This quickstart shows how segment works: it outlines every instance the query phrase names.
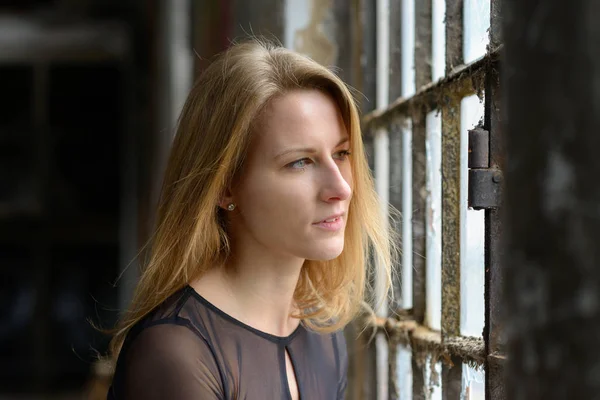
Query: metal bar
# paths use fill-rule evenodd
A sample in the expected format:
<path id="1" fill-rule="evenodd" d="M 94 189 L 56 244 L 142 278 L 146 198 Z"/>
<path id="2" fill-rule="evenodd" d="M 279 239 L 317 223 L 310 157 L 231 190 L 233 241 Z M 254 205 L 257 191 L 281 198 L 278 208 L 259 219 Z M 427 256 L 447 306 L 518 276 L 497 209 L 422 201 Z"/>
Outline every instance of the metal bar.
<path id="1" fill-rule="evenodd" d="M 463 58 L 463 0 L 446 0 L 446 74 L 448 74 L 457 67 L 464 63 Z"/>
<path id="2" fill-rule="evenodd" d="M 490 49 L 494 50 L 500 46 L 503 42 L 502 33 L 502 0 L 491 0 L 490 9 Z"/>
<path id="3" fill-rule="evenodd" d="M 351 2 L 350 12 L 351 18 L 351 35 L 352 39 L 351 54 L 352 54 L 351 61 L 351 69 L 350 74 L 351 78 L 349 82 L 355 88 L 362 92 L 364 78 L 362 74 L 362 62 L 363 32 L 361 4 L 362 0 L 350 0 Z M 360 105 L 362 106 L 362 99 Z"/>
<path id="4" fill-rule="evenodd" d="M 401 13 L 402 7 L 402 0 L 389 0 L 390 12 L 389 10 L 390 26 L 389 31 L 390 35 L 389 42 L 389 101 L 390 103 L 402 96 L 402 17 Z"/>
<path id="5" fill-rule="evenodd" d="M 498 400 L 501 399 L 506 399 L 505 371 L 506 360 L 505 356 L 494 353 L 487 356 L 486 367 L 486 399 Z"/>
<path id="6" fill-rule="evenodd" d="M 369 0 L 360 0 L 360 15 L 362 30 L 361 64 L 362 76 L 362 86 L 360 90 L 364 95 L 362 98 L 361 111 L 368 112 L 376 109 L 376 61 L 377 57 L 376 52 L 377 47 L 376 25 L 376 2 Z"/>
<path id="7" fill-rule="evenodd" d="M 401 320 L 378 318 L 369 324 L 386 333 L 390 339 L 390 342 L 412 348 L 420 356 L 430 355 L 439 356 L 456 356 L 461 358 L 461 360 L 483 366 L 486 362 L 485 341 L 481 338 L 464 336 L 446 337 L 442 340 L 442 336 L 440 332 L 431 330 L 430 328 L 418 323 L 414 320 Z"/>
<path id="8" fill-rule="evenodd" d="M 388 400 L 399 400 L 399 392 L 397 382 L 397 373 L 396 369 L 397 361 L 398 345 L 390 342 L 388 354 L 388 362 L 389 360 L 388 368 L 388 377 L 387 379 L 389 384 L 388 389 Z"/>
<path id="9" fill-rule="evenodd" d="M 456 400 L 460 399 L 462 388 L 462 359 L 457 356 L 449 356 L 450 363 L 442 363 L 442 400 Z"/>
<path id="10" fill-rule="evenodd" d="M 502 220 L 499 210 L 495 209 L 486 210 L 485 222 L 486 256 L 485 290 L 486 314 L 486 324 L 484 328 L 484 336 L 487 354 L 498 354 L 504 351 L 505 345 L 500 323 L 501 297 L 501 289 L 503 285 L 502 272 L 502 261 L 503 257 L 501 241 L 502 233 Z M 490 133 L 490 167 L 504 170 L 504 150 L 500 110 L 501 94 L 498 69 L 491 68 L 486 77 L 485 106 L 485 127 Z M 486 368 L 486 397 L 491 400 L 502 400 L 506 398 L 505 387 L 504 362 L 498 362 L 502 358 L 490 355 L 487 359 Z M 497 48 L 502 43 L 501 30 L 501 19 L 500 15 L 501 4 L 500 0 L 491 0 L 490 17 L 490 48 Z"/>
<path id="11" fill-rule="evenodd" d="M 396 123 L 389 128 L 389 170 L 390 174 L 389 183 L 389 204 L 396 210 L 402 210 L 403 204 L 403 178 L 403 164 L 402 160 L 403 138 L 402 124 Z M 392 286 L 394 293 L 393 301 L 389 305 L 392 311 L 403 307 L 401 302 L 404 297 L 402 292 L 403 282 L 402 267 L 399 263 L 393 270 Z M 395 213 L 390 216 L 390 229 L 394 232 L 398 233 L 402 232 L 402 220 L 404 219 Z M 401 248 L 401 243 L 397 243 L 398 247 Z"/>
<path id="12" fill-rule="evenodd" d="M 389 102 L 389 0 L 376 0 L 376 7 L 376 65 L 376 109 L 385 109 Z M 375 153 L 375 180 L 376 189 L 381 201 L 382 208 L 381 212 L 386 218 L 386 229 L 388 229 L 387 224 L 389 196 L 389 138 L 387 129 L 379 129 L 374 139 Z M 388 354 L 389 346 L 384 334 L 378 333 L 375 340 L 377 362 L 376 369 L 377 391 L 377 400 L 383 400 L 389 399 L 389 361 Z M 382 274 L 376 274 L 375 279 L 374 290 L 378 305 L 374 311 L 380 316 L 388 316 L 387 290 L 385 278 Z"/>
<path id="13" fill-rule="evenodd" d="M 347 0 L 333 0 L 332 11 L 336 22 L 334 30 L 334 41 L 337 45 L 338 49 L 335 65 L 340 68 L 339 75 L 342 80 L 348 83 L 352 84 L 352 61 L 354 46 L 352 31 L 353 30 L 352 17 L 353 8 L 349 5 Z"/>
<path id="14" fill-rule="evenodd" d="M 414 55 L 415 45 L 415 0 L 401 0 L 401 16 L 402 20 L 401 27 L 402 59 L 402 96 L 407 97 L 411 96 L 416 92 L 416 88 L 414 64 L 415 59 Z"/>
<path id="15" fill-rule="evenodd" d="M 485 250 L 486 265 L 485 280 L 485 307 L 486 323 L 484 329 L 484 335 L 487 353 L 503 353 L 505 348 L 505 337 L 502 332 L 501 319 L 502 300 L 501 296 L 502 288 L 504 284 L 502 276 L 502 261 L 504 257 L 501 239 L 503 232 L 503 225 L 500 210 L 496 209 L 486 210 L 485 222 Z M 504 170 L 504 163 L 505 154 L 500 109 L 502 96 L 498 69 L 491 68 L 486 77 L 485 106 L 485 117 L 484 126 L 489 132 L 489 167 Z M 505 398 L 504 391 L 504 377 L 502 369 L 489 362 L 486 366 L 486 397 L 491 400 L 500 400 Z M 491 9 L 491 23 L 492 27 L 490 37 L 491 42 L 499 41 L 499 30 L 494 28 L 495 24 L 499 24 L 496 11 L 500 1 L 492 0 Z"/>
<path id="16" fill-rule="evenodd" d="M 377 46 L 376 51 L 376 105 L 377 109 L 385 109 L 389 103 L 389 66 L 390 62 L 389 58 L 390 54 L 390 19 L 389 0 L 376 0 L 376 42 Z"/>
<path id="17" fill-rule="evenodd" d="M 461 176 L 460 159 L 461 143 L 460 98 L 450 91 L 444 97 L 442 109 L 442 204 L 442 331 L 445 338 L 447 335 L 456 336 L 460 334 L 460 262 L 461 258 L 460 249 L 461 226 L 460 221 L 460 196 Z"/>
<path id="18" fill-rule="evenodd" d="M 426 181 L 426 115 L 422 114 L 413 120 L 413 136 L 412 145 L 413 167 L 412 175 L 413 181 L 412 195 L 413 201 L 413 215 L 412 217 L 413 229 L 413 314 L 415 319 L 420 323 L 424 322 L 426 303 L 426 265 L 425 261 L 426 243 L 426 222 L 425 218 L 426 202 L 426 193 L 425 189 Z"/>
<path id="19" fill-rule="evenodd" d="M 425 393 L 425 389 L 426 381 L 425 383 L 424 365 L 424 361 L 418 360 L 419 354 L 413 348 L 412 361 L 413 385 L 413 393 L 412 400 L 427 400 L 428 396 L 426 397 Z"/>
<path id="20" fill-rule="evenodd" d="M 600 201 L 600 185 L 596 184 L 600 171 L 600 134 L 600 114 L 597 109 L 600 102 L 600 32 L 595 16 L 600 15 L 600 2 L 593 0 L 570 2 L 547 0 L 542 3 L 513 0 L 503 2 L 506 55 L 504 66 L 506 151 L 510 156 L 506 169 L 506 256 L 503 261 L 504 293 L 503 314 L 507 316 L 508 353 L 506 397 L 512 399 L 597 399 L 600 388 L 600 348 L 597 343 L 600 332 L 600 258 L 598 205 Z"/>
<path id="21" fill-rule="evenodd" d="M 488 68 L 494 69 L 498 68 L 499 60 L 503 45 L 499 48 L 482 58 L 468 65 L 463 65 L 458 67 L 442 80 L 430 83 L 421 87 L 417 93 L 411 97 L 398 99 L 389 105 L 387 109 L 374 111 L 367 114 L 363 117 L 363 123 L 365 126 L 376 127 L 389 125 L 391 121 L 399 116 L 407 116 L 424 106 L 428 111 L 434 109 L 440 104 L 443 94 L 454 91 L 469 85 L 475 89 L 463 95 L 472 94 L 476 92 L 483 91 L 485 72 Z"/>
<path id="22" fill-rule="evenodd" d="M 432 52 L 432 1 L 415 1 L 415 58 L 416 88 L 422 87 L 431 82 L 432 78 L 431 64 Z"/>

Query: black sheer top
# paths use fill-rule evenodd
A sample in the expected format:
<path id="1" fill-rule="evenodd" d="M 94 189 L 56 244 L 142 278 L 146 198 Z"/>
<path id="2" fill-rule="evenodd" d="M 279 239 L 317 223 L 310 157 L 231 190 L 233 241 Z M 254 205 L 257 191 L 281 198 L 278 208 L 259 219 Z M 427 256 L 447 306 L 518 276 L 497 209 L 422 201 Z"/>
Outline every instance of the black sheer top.
<path id="1" fill-rule="evenodd" d="M 188 285 L 167 299 L 164 303 L 136 325 L 128 334 L 118 359 L 113 382 L 108 395 L 108 400 L 139 399 L 207 400 L 226 399 L 268 400 L 291 399 L 287 381 L 285 358 L 286 349 L 292 362 L 300 396 L 304 400 L 324 400 L 343 399 L 347 383 L 347 352 L 343 333 L 321 334 L 309 330 L 301 325 L 288 337 L 279 337 L 257 330 L 228 315 L 210 303 Z"/>

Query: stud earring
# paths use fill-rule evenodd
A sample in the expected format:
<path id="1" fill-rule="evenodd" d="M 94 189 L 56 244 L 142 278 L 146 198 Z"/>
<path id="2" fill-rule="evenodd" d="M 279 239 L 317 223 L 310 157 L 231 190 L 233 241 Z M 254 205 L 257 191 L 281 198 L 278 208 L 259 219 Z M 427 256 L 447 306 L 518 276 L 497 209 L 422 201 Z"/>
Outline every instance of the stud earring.
<path id="1" fill-rule="evenodd" d="M 234 203 L 230 203 L 227 207 L 227 208 L 229 211 L 233 211 L 235 209 L 236 205 Z"/>

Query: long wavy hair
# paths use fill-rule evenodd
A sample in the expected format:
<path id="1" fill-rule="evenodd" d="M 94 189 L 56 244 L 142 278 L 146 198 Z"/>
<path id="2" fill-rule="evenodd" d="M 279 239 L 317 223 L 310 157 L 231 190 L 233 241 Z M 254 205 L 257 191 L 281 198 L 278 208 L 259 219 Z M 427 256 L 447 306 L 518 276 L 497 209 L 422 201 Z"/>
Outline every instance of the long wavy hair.
<path id="1" fill-rule="evenodd" d="M 294 295 L 300 314 L 296 316 L 309 328 L 321 332 L 339 330 L 355 317 L 364 304 L 374 302 L 364 296 L 369 293 L 368 266 L 378 269 L 376 273 L 386 277 L 389 287 L 394 248 L 374 185 L 363 144 L 359 116 L 355 100 L 344 82 L 328 69 L 307 57 L 265 41 L 255 39 L 233 45 L 215 58 L 195 83 L 182 110 L 166 169 L 149 257 L 135 290 L 131 304 L 114 330 L 110 348 L 111 356 L 116 359 L 127 334 L 132 327 L 171 295 L 208 270 L 226 262 L 230 250 L 224 217 L 218 204 L 224 190 L 241 171 L 251 138 L 253 123 L 271 99 L 297 89 L 315 89 L 329 95 L 337 104 L 350 138 L 353 193 L 349 207 L 344 249 L 337 258 L 327 261 L 305 260 Z"/>

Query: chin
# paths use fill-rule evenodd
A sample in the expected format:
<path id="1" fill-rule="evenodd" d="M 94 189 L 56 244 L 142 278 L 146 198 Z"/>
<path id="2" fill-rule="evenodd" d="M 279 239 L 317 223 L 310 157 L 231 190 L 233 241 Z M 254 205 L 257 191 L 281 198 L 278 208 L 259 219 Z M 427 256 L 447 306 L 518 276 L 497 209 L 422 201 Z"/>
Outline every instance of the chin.
<path id="1" fill-rule="evenodd" d="M 322 243 L 314 247 L 310 252 L 310 257 L 304 257 L 311 260 L 320 261 L 328 261 L 337 258 L 342 252 L 344 248 L 344 241 L 342 237 L 341 240 L 336 240 L 329 243 Z"/>

